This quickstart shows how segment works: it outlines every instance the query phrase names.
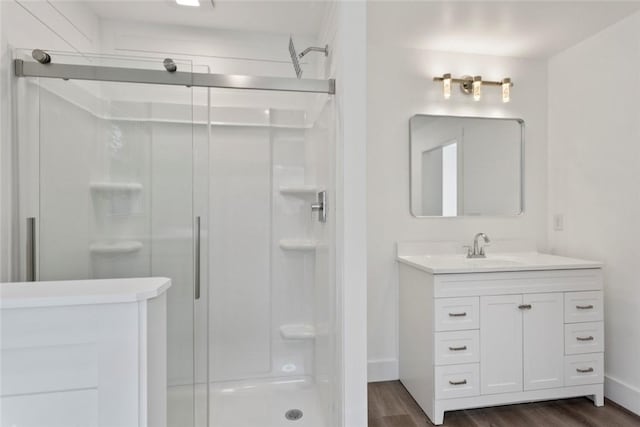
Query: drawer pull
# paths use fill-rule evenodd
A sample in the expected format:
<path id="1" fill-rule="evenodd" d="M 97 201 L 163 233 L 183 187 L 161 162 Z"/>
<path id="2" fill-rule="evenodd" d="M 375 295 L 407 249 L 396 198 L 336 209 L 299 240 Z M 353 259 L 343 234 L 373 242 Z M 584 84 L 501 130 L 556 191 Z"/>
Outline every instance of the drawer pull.
<path id="1" fill-rule="evenodd" d="M 467 315 L 467 313 L 466 312 L 463 312 L 459 313 L 449 313 L 449 316 L 452 317 L 463 317 Z"/>
<path id="2" fill-rule="evenodd" d="M 465 378 L 464 380 L 458 381 L 449 381 L 450 384 L 455 386 L 460 385 L 465 385 L 467 384 L 467 380 Z"/>
<path id="3" fill-rule="evenodd" d="M 594 369 L 591 367 L 585 369 L 577 368 L 576 367 L 576 371 L 579 373 L 590 373 L 594 372 Z"/>
<path id="4" fill-rule="evenodd" d="M 584 310 L 593 309 L 594 307 L 594 306 L 590 304 L 588 305 L 576 305 L 576 309 L 580 310 Z"/>
<path id="5" fill-rule="evenodd" d="M 593 336 L 590 336 L 586 337 L 576 337 L 576 340 L 579 341 L 593 341 L 594 339 L 594 337 Z"/>
<path id="6" fill-rule="evenodd" d="M 518 306 L 519 309 L 524 310 L 528 310 L 532 308 L 532 305 L 530 304 L 522 304 Z"/>
<path id="7" fill-rule="evenodd" d="M 465 344 L 464 346 L 454 347 L 449 347 L 449 350 L 452 351 L 462 351 L 467 350 L 467 346 Z"/>

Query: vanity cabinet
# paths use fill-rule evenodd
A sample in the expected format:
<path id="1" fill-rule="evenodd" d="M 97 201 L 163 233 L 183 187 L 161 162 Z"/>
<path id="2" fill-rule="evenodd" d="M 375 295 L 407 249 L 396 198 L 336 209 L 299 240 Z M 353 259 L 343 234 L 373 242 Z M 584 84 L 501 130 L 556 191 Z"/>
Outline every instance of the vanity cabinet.
<path id="1" fill-rule="evenodd" d="M 481 332 L 481 360 L 486 363 L 481 364 L 481 389 L 483 394 L 505 393 L 550 388 L 562 386 L 563 380 L 564 350 L 564 339 L 563 335 L 564 323 L 563 313 L 564 301 L 562 293 L 546 293 L 542 294 L 531 294 L 487 296 L 480 297 L 482 325 Z"/>
<path id="2" fill-rule="evenodd" d="M 406 263 L 400 263 L 400 350 L 399 357 L 400 379 L 434 424 L 442 424 L 445 411 L 532 401 L 581 396 L 591 396 L 597 406 L 603 405 L 603 343 L 602 268 L 586 268 L 527 271 L 476 272 L 460 274 L 436 274 Z"/>

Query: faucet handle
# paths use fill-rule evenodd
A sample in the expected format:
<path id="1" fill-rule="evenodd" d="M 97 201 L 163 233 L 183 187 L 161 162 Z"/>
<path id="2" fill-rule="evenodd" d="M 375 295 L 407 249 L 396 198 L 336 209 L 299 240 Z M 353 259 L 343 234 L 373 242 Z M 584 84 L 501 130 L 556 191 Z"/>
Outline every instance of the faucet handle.
<path id="1" fill-rule="evenodd" d="M 467 252 L 467 257 L 471 257 L 473 253 L 472 246 L 470 245 L 463 245 L 462 248 L 466 248 Z"/>

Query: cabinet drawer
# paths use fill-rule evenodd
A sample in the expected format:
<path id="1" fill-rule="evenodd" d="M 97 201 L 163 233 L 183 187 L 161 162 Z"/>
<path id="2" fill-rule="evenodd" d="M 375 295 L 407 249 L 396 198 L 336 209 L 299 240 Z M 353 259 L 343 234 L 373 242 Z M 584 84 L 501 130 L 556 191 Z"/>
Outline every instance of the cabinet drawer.
<path id="1" fill-rule="evenodd" d="M 586 323 L 565 324 L 565 354 L 569 355 L 576 354 L 604 352 L 604 333 L 603 322 L 584 322 Z"/>
<path id="2" fill-rule="evenodd" d="M 603 321 L 603 295 L 602 291 L 590 291 L 588 292 L 577 292 L 565 293 L 565 323 L 588 322 L 599 321 Z"/>
<path id="3" fill-rule="evenodd" d="M 435 372 L 436 399 L 443 399 L 464 397 L 475 396 L 479 395 L 479 364 L 468 364 L 464 365 L 456 365 L 436 367 Z"/>
<path id="4" fill-rule="evenodd" d="M 479 330 L 466 330 L 462 331 L 441 332 L 435 333 L 435 365 L 466 364 L 479 362 Z"/>
<path id="5" fill-rule="evenodd" d="M 479 329 L 479 297 L 470 297 L 468 298 L 444 298 L 435 300 L 435 331 L 445 331 L 458 330 Z"/>
<path id="6" fill-rule="evenodd" d="M 588 354 L 565 356 L 565 386 L 572 386 L 588 384 L 596 384 L 603 383 L 603 376 L 604 364 L 603 353 Z"/>

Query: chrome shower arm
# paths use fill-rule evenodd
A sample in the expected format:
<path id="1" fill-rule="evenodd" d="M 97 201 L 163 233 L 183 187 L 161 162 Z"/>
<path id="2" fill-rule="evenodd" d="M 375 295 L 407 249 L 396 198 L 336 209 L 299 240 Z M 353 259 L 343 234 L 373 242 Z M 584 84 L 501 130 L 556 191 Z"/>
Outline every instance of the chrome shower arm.
<path id="1" fill-rule="evenodd" d="M 323 52 L 328 57 L 329 49 L 328 45 L 325 45 L 325 47 L 309 47 L 304 50 L 299 54 L 299 58 L 303 58 L 304 56 L 310 52 Z"/>

